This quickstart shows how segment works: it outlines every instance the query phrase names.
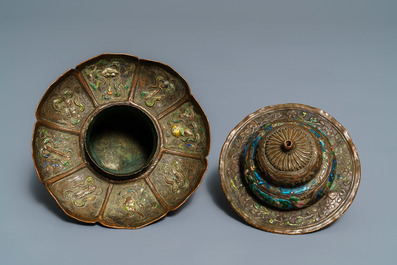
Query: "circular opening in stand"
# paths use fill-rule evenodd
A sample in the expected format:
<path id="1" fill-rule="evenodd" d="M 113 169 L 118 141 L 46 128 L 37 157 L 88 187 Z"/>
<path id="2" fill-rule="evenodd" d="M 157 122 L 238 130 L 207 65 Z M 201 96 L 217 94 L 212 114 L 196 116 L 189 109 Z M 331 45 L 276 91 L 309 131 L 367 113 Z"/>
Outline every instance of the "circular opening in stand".
<path id="1" fill-rule="evenodd" d="M 289 139 L 288 139 L 284 141 L 283 146 L 285 150 L 289 150 L 293 148 L 293 141 Z"/>
<path id="2" fill-rule="evenodd" d="M 91 121 L 86 132 L 85 143 L 85 150 L 94 167 L 98 168 L 104 172 L 106 177 L 115 180 L 133 179 L 140 172 L 150 164 L 157 149 L 158 145 L 158 135 L 153 122 L 148 115 L 139 109 L 130 105 L 116 105 L 101 110 Z"/>

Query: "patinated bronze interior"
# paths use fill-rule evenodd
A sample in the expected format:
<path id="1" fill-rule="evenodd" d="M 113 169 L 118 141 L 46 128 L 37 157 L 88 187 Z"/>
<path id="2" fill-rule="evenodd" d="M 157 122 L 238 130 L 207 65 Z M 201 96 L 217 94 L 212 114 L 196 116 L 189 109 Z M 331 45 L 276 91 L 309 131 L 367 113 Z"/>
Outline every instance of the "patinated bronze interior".
<path id="1" fill-rule="evenodd" d="M 85 146 L 86 152 L 90 159 L 89 161 L 94 164 L 97 168 L 105 172 L 105 176 L 115 180 L 133 178 L 136 173 L 147 167 L 152 159 L 154 154 L 159 146 L 159 137 L 152 121 L 144 112 L 132 106 L 126 105 L 114 105 L 100 111 L 89 124 L 85 139 Z"/>
<path id="2" fill-rule="evenodd" d="M 299 104 L 283 104 L 263 108 L 245 118 L 230 134 L 223 147 L 220 159 L 220 171 L 223 189 L 232 206 L 247 222 L 256 227 L 267 231 L 288 234 L 296 234 L 312 232 L 321 229 L 339 218 L 352 202 L 358 188 L 360 180 L 360 164 L 356 150 L 346 130 L 334 119 L 322 110 Z"/>

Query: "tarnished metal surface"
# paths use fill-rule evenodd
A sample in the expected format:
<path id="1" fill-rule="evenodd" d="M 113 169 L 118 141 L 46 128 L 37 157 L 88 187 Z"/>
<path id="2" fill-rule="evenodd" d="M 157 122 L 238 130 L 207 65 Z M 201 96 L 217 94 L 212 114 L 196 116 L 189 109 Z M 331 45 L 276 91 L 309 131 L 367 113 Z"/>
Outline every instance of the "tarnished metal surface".
<path id="1" fill-rule="evenodd" d="M 316 231 L 328 225 L 340 217 L 352 203 L 358 188 L 360 180 L 360 163 L 356 149 L 346 130 L 333 118 L 327 113 L 322 110 L 300 104 L 282 104 L 267 107 L 259 110 L 249 115 L 239 124 L 230 133 L 222 149 L 219 168 L 223 189 L 234 210 L 246 221 L 253 226 L 266 231 L 285 234 L 298 234 Z"/>
<path id="2" fill-rule="evenodd" d="M 32 145 L 33 158 L 38 176 L 63 210 L 70 216 L 84 222 L 99 222 L 106 226 L 118 228 L 139 228 L 155 221 L 181 206 L 199 185 L 207 168 L 207 157 L 210 146 L 210 137 L 208 120 L 200 106 L 191 94 L 189 87 L 185 80 L 170 67 L 161 63 L 147 60 L 141 60 L 131 55 L 119 54 L 104 54 L 89 60 L 66 72 L 48 88 L 36 111 L 37 122 L 34 129 Z"/>

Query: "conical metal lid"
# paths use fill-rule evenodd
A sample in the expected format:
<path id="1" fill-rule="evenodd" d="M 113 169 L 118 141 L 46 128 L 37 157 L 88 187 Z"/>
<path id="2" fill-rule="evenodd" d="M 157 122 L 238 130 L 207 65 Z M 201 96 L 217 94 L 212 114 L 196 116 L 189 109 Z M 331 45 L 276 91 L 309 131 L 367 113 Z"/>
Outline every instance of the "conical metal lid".
<path id="1" fill-rule="evenodd" d="M 222 149 L 219 168 L 223 189 L 233 208 L 246 221 L 257 228 L 275 233 L 296 234 L 312 232 L 321 229 L 339 218 L 351 204 L 357 191 L 360 180 L 360 164 L 357 152 L 346 130 L 333 118 L 327 113 L 322 110 L 300 104 L 283 104 L 263 108 L 245 118 L 229 135 Z"/>

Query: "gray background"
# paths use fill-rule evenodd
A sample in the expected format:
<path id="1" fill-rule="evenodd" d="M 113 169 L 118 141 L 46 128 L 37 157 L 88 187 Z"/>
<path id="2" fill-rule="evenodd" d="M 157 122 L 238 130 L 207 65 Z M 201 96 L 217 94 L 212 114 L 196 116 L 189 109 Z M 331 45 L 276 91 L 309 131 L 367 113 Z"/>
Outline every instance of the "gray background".
<path id="1" fill-rule="evenodd" d="M 396 264 L 396 198 L 395 194 L 397 149 L 396 133 L 397 45 L 397 1 L 280 1 L 179 1 L 175 0 L 117 1 L 3 1 L 0 7 L 0 34 L 1 119 L 0 264 L 156 264 Z M 106 228 L 100 225 L 86 225 L 67 217 L 59 208 L 36 176 L 31 157 L 31 136 L 35 120 L 34 111 L 46 89 L 57 77 L 84 60 L 105 52 L 123 52 L 169 64 L 185 77 L 210 120 L 212 141 L 208 170 L 200 187 L 184 206 L 160 221 L 139 230 L 120 230 Z M 248 114 L 264 106 L 289 102 L 299 102 L 324 109 L 345 126 L 358 149 L 362 165 L 362 182 L 354 203 L 338 221 L 324 230 L 307 235 L 287 236 L 268 233 L 248 226 L 233 212 L 221 190 L 217 169 L 220 150 L 230 130 Z"/>

